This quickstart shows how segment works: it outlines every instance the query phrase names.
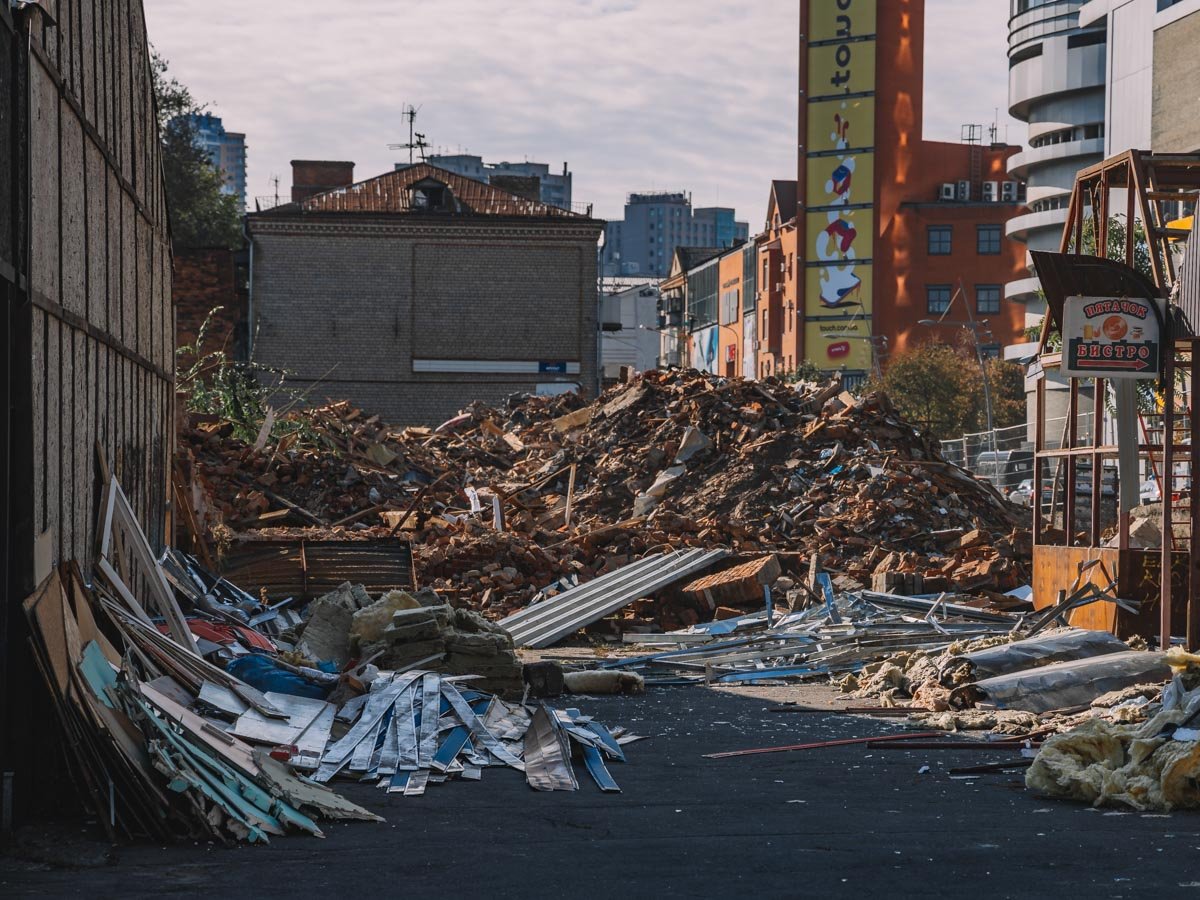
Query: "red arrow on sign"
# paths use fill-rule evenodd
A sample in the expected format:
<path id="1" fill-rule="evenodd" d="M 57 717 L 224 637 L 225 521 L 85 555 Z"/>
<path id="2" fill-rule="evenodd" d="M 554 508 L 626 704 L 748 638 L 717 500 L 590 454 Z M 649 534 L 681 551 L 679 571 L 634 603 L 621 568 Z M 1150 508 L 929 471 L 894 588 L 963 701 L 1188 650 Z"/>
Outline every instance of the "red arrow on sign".
<path id="1" fill-rule="evenodd" d="M 1125 360 L 1081 359 L 1076 362 L 1076 368 L 1134 369 L 1141 370 L 1148 368 L 1148 364 L 1143 359 L 1133 360 Z"/>

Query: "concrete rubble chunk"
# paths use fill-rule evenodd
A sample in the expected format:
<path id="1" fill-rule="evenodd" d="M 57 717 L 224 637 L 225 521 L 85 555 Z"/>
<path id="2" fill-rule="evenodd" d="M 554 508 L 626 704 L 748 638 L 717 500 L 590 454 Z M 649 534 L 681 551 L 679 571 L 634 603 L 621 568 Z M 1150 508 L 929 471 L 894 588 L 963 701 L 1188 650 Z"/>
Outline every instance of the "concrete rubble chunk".
<path id="1" fill-rule="evenodd" d="M 351 629 L 355 613 L 371 603 L 371 598 L 361 586 L 344 583 L 336 589 L 309 604 L 302 640 L 297 648 L 304 654 L 319 661 L 331 661 L 342 667 L 351 657 Z"/>

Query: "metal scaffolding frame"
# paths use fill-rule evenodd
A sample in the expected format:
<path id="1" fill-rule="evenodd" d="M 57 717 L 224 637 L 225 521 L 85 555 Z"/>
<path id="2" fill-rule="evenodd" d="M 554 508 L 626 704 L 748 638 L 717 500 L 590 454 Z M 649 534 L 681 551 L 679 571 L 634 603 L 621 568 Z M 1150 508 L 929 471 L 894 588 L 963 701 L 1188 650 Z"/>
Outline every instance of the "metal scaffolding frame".
<path id="1" fill-rule="evenodd" d="M 1079 172 L 1073 189 L 1061 244 L 1061 254 L 1083 255 L 1085 226 L 1091 219 L 1096 256 L 1135 267 L 1138 245 L 1135 223 L 1143 224 L 1153 285 L 1158 296 L 1169 303 L 1167 322 L 1178 321 L 1176 298 L 1200 295 L 1200 286 L 1179 285 L 1180 273 L 1172 244 L 1191 237 L 1195 230 L 1171 224 L 1188 211 L 1194 211 L 1200 196 L 1200 154 L 1154 154 L 1134 150 L 1112 157 Z M 1193 435 L 1200 429 L 1200 364 L 1196 361 L 1200 340 L 1189 328 L 1168 329 L 1160 389 L 1163 411 L 1163 438 L 1160 446 L 1144 434 L 1138 450 L 1158 474 L 1162 505 L 1162 543 L 1158 581 L 1160 647 L 1169 645 L 1173 613 L 1186 601 L 1186 639 L 1189 650 L 1200 648 L 1200 552 L 1200 505 L 1192 503 L 1190 479 L 1200 457 L 1190 437 L 1185 444 L 1179 440 L 1180 426 L 1185 419 Z M 1081 446 L 1077 429 L 1080 379 L 1070 379 L 1069 432 L 1063 449 L 1047 450 L 1044 429 L 1045 385 L 1039 381 L 1035 479 L 1040 486 L 1043 467 L 1055 457 L 1063 457 L 1068 465 L 1064 525 L 1068 546 L 1072 544 L 1075 526 L 1075 475 L 1079 460 L 1090 460 L 1092 475 L 1092 519 L 1089 530 L 1091 546 L 1099 545 L 1099 505 L 1103 460 L 1115 457 L 1117 448 L 1101 445 L 1102 428 L 1093 427 L 1091 440 Z M 1109 222 L 1115 215 L 1125 215 L 1125 239 L 1121 248 L 1109 248 Z M 1053 327 L 1043 327 L 1039 351 L 1048 367 L 1062 362 L 1046 349 Z M 1035 546 L 1045 549 L 1039 493 L 1035 516 Z M 1106 390 L 1104 379 L 1096 379 L 1093 403 L 1099 419 Z M 1120 516 L 1120 551 L 1129 551 L 1129 516 Z M 1200 265 L 1184 265 L 1185 279 L 1200 279 Z M 1186 300 L 1182 309 L 1194 321 L 1199 317 Z M 1048 325 L 1061 327 L 1050 311 Z M 1181 470 L 1186 470 L 1188 483 L 1185 490 Z M 1156 452 L 1162 454 L 1161 465 L 1153 458 Z M 1190 251 L 1200 253 L 1200 242 Z"/>

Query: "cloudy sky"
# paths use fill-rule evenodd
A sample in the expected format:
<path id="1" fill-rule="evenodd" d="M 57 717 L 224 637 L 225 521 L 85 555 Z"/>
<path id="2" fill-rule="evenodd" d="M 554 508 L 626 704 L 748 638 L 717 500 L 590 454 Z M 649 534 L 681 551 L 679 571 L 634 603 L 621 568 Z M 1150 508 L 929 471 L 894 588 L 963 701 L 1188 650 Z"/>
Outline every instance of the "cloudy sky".
<path id="1" fill-rule="evenodd" d="M 420 106 L 418 128 L 436 149 L 477 153 L 489 161 L 534 159 L 557 168 L 566 160 L 575 174 L 575 200 L 594 203 L 599 216 L 619 217 L 627 191 L 689 189 L 698 205 L 731 205 L 756 229 L 763 218 L 769 179 L 794 176 L 798 6 L 785 0 L 745 3 L 710 0 L 340 0 L 145 0 L 151 42 L 169 60 L 171 71 L 232 130 L 248 133 L 249 195 L 270 195 L 273 175 L 288 190 L 291 158 L 349 159 L 357 162 L 356 177 L 365 178 L 388 170 L 402 153 L 387 148 L 408 138 L 401 111 L 406 102 Z M 961 122 L 990 123 L 1000 106 L 1002 140 L 1006 132 L 1005 0 L 927 0 L 926 137 L 957 141 Z M 1024 129 L 1014 123 L 1007 133 L 1013 143 L 1024 140 Z"/>

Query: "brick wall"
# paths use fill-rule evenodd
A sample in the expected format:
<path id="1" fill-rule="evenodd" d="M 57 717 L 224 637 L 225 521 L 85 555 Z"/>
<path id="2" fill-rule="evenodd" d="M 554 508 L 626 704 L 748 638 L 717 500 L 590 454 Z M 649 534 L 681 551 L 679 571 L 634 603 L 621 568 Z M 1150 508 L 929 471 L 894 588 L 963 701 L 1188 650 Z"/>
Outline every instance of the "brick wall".
<path id="1" fill-rule="evenodd" d="M 596 242 L 601 226 L 595 223 L 472 219 L 445 224 L 402 215 L 368 222 L 352 218 L 311 220 L 266 215 L 249 220 L 254 241 L 253 358 L 258 364 L 285 371 L 288 384 L 305 393 L 309 404 L 344 398 L 397 424 L 438 424 L 474 399 L 496 402 L 512 392 L 535 391 L 539 382 L 572 381 L 592 392 L 596 373 Z M 483 361 L 512 360 L 579 362 L 580 375 L 414 373 L 413 358 L 428 360 Z"/>
<path id="2" fill-rule="evenodd" d="M 174 260 L 174 276 L 172 295 L 176 313 L 176 348 L 193 344 L 205 320 L 214 309 L 221 307 L 212 317 L 202 351 L 207 352 L 223 349 L 233 358 L 241 358 L 244 351 L 244 324 L 246 313 L 246 296 L 238 287 L 236 252 L 224 249 L 177 250 Z M 180 368 L 185 368 L 189 360 L 179 359 Z"/>

